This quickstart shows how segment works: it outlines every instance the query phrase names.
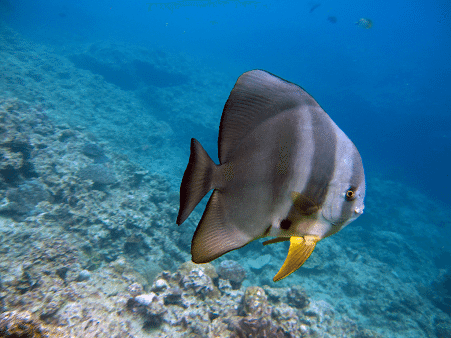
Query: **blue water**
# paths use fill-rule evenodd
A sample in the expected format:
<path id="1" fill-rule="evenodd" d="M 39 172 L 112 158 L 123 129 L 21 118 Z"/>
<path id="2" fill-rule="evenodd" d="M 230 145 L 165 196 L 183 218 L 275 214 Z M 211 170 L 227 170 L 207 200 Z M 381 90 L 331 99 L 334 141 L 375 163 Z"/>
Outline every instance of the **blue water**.
<path id="1" fill-rule="evenodd" d="M 366 207 L 368 212 L 355 223 L 355 230 L 337 235 L 337 241 L 345 241 L 349 234 L 353 235 L 354 250 L 370 249 L 374 257 L 393 267 L 394 272 L 407 280 L 409 272 L 402 268 L 380 230 L 398 232 L 433 268 L 449 270 L 451 254 L 449 247 L 450 220 L 436 217 L 438 212 L 447 212 L 451 205 L 451 4 L 445 0 L 359 1 L 355 0 L 335 1 L 162 1 L 158 2 L 106 0 L 96 1 L 56 1 L 1 0 L 2 20 L 32 41 L 80 55 L 85 45 L 107 41 L 119 44 L 123 43 L 159 51 L 164 55 L 181 54 L 190 60 L 191 67 L 182 75 L 171 77 L 143 64 L 134 63 L 140 74 L 113 73 L 110 69 L 88 60 L 70 59 L 78 66 L 103 75 L 104 79 L 129 92 L 135 91 L 150 114 L 169 124 L 173 132 L 164 145 L 173 152 L 166 163 L 159 157 L 175 190 L 188 159 L 189 141 L 192 136 L 199 139 L 214 159 L 217 152 L 216 141 L 222 106 L 238 75 L 252 69 L 263 69 L 299 85 L 309 92 L 356 145 L 362 157 L 368 182 Z M 202 89 L 195 77 L 204 69 L 217 70 L 221 77 L 210 76 L 220 90 L 192 96 L 196 102 L 185 102 L 190 95 L 178 88 L 179 84 L 191 83 Z M 147 146 L 136 139 L 136 144 L 123 145 L 122 150 L 130 153 L 133 159 L 156 171 L 145 152 L 134 151 Z M 158 103 L 158 95 L 139 90 L 143 84 L 160 88 L 162 92 L 173 97 L 170 106 Z M 187 103 L 190 108 L 186 113 L 207 110 L 209 118 L 204 121 L 182 115 Z M 254 255 L 259 246 L 255 243 L 231 256 L 237 259 Z M 373 26 L 367 29 L 354 24 L 361 18 L 371 18 Z M 159 78 L 159 84 L 146 83 L 147 73 Z M 418 271 L 425 284 L 433 283 Z M 421 197 L 411 195 L 412 190 L 419 192 Z M 425 209 L 418 208 L 423 197 Z M 183 96 L 185 103 L 176 99 Z"/>
<path id="2" fill-rule="evenodd" d="M 314 3 L 306 1 L 258 1 L 245 5 L 237 1 L 194 1 L 178 2 L 182 6 L 171 10 L 169 2 L 164 1 L 159 5 L 147 2 L 103 1 L 96 2 L 84 1 L 53 1 L 39 2 L 18 0 L 12 3 L 13 11 L 5 19 L 19 31 L 38 40 L 60 43 L 84 42 L 102 40 L 131 42 L 139 45 L 185 53 L 205 64 L 231 72 L 232 77 L 237 77 L 246 70 L 261 68 L 300 85 L 313 96 L 357 145 L 362 155 L 368 173 L 384 171 L 390 177 L 414 185 L 433 198 L 451 203 L 451 180 L 448 169 L 451 158 L 451 117 L 448 97 L 451 85 L 451 43 L 450 6 L 447 1 L 407 1 L 385 2 L 363 1 L 317 1 L 321 4 L 310 13 Z M 361 17 L 370 18 L 374 24 L 371 29 L 364 29 L 354 24 Z M 328 16 L 335 16 L 338 22 L 332 23 L 327 20 Z M 191 136 L 196 136 L 196 130 L 192 130 Z"/>

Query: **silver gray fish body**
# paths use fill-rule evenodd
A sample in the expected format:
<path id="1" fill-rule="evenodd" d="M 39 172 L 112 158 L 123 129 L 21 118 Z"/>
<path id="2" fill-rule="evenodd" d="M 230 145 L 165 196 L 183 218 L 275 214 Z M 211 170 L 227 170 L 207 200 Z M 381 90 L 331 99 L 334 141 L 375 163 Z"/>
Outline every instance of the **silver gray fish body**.
<path id="1" fill-rule="evenodd" d="M 224 108 L 219 131 L 219 165 L 214 164 L 199 142 L 192 138 L 190 159 L 182 181 L 180 192 L 180 207 L 177 224 L 183 223 L 205 194 L 214 189 L 192 241 L 192 258 L 195 263 L 208 262 L 230 251 L 241 247 L 258 238 L 269 236 L 276 238 L 264 243 L 268 244 L 290 239 L 290 247 L 287 259 L 274 280 L 280 280 L 300 267 L 310 255 L 318 241 L 337 232 L 363 213 L 365 189 L 364 171 L 360 155 L 354 145 L 311 96 L 298 86 L 258 69 L 242 74 L 230 94 Z"/>

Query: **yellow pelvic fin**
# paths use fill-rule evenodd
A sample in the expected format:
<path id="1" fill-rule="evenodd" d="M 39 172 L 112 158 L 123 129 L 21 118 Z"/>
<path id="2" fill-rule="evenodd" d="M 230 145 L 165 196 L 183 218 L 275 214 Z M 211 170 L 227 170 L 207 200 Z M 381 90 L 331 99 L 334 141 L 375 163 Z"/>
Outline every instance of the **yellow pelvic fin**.
<path id="1" fill-rule="evenodd" d="M 284 263 L 277 274 L 274 276 L 273 281 L 275 282 L 280 280 L 286 277 L 295 271 L 304 264 L 304 263 L 309 257 L 313 251 L 317 242 L 321 239 L 317 236 L 310 236 L 298 237 L 292 236 L 290 239 L 290 245 L 287 257 Z"/>

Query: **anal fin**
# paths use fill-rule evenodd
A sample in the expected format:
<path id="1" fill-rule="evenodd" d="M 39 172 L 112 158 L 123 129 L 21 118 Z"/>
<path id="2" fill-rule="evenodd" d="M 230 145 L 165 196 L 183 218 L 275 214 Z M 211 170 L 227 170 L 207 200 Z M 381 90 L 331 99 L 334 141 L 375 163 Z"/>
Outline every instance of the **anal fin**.
<path id="1" fill-rule="evenodd" d="M 317 236 L 307 236 L 299 237 L 292 236 L 290 239 L 290 245 L 289 249 L 288 254 L 284 263 L 277 274 L 274 276 L 273 281 L 275 282 L 280 280 L 286 277 L 295 271 L 304 264 L 309 257 L 313 251 L 317 242 L 321 239 Z"/>
<path id="2" fill-rule="evenodd" d="M 223 205 L 223 197 L 220 191 L 214 190 L 209 200 L 203 215 L 193 237 L 191 249 L 192 259 L 193 263 L 207 263 L 232 250 L 237 249 L 247 244 L 254 239 L 232 225 L 227 223 L 225 216 L 225 209 Z"/>

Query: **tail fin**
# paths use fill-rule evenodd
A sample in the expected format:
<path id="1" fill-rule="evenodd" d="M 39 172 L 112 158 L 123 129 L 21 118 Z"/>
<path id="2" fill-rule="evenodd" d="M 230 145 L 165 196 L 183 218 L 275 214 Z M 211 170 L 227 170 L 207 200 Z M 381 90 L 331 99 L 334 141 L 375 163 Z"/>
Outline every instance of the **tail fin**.
<path id="1" fill-rule="evenodd" d="M 214 175 L 218 168 L 197 140 L 193 138 L 191 141 L 191 152 L 188 165 L 185 171 L 180 188 L 180 207 L 176 223 L 179 225 L 185 221 L 193 210 L 205 195 L 213 188 Z"/>

